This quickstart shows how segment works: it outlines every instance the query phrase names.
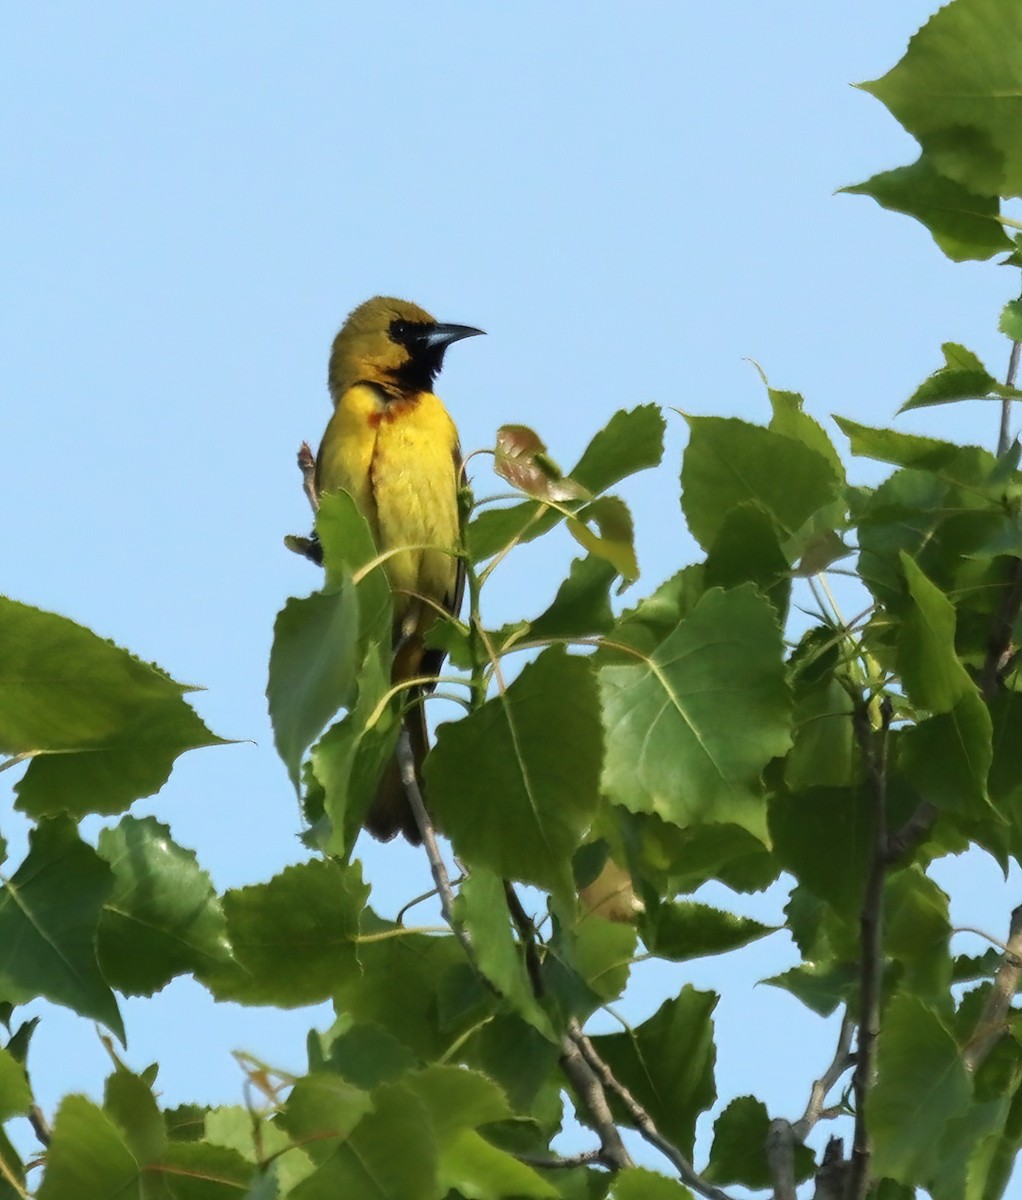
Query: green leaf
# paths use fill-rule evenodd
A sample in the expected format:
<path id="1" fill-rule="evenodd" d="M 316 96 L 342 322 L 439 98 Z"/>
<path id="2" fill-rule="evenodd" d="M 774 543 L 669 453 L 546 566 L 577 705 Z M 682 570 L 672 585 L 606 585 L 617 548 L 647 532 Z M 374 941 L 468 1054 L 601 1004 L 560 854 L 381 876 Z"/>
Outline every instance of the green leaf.
<path id="1" fill-rule="evenodd" d="M 102 1111 L 83 1096 L 69 1094 L 60 1104 L 52 1130 L 52 1137 L 46 1156 L 45 1172 L 37 1194 L 39 1200 L 107 1200 L 141 1196 L 141 1175 L 139 1166 L 113 1122 Z"/>
<path id="2" fill-rule="evenodd" d="M 704 548 L 710 548 L 729 512 L 742 503 L 755 503 L 772 516 L 785 537 L 792 538 L 817 512 L 837 499 L 839 480 L 830 461 L 822 454 L 795 439 L 734 418 L 687 417 L 691 432 L 682 465 L 682 507 L 692 534 Z"/>
<path id="3" fill-rule="evenodd" d="M 609 589 L 617 574 L 615 569 L 605 558 L 590 555 L 572 561 L 568 577 L 560 586 L 552 603 L 528 628 L 529 639 L 575 638 L 606 633 L 613 625 L 614 617 L 609 598 Z"/>
<path id="4" fill-rule="evenodd" d="M 482 1073 L 457 1066 L 434 1064 L 408 1077 L 406 1081 L 407 1087 L 423 1102 L 439 1144 L 446 1145 L 463 1129 L 510 1119 L 513 1114 L 501 1089 Z"/>
<path id="5" fill-rule="evenodd" d="M 359 673 L 358 700 L 343 719 L 331 726 L 312 749 L 312 773 L 323 789 L 322 806 L 330 828 L 317 830 L 316 846 L 344 861 L 350 855 L 383 773 L 392 761 L 401 726 L 398 699 L 380 708 L 379 702 L 390 685 L 389 652 L 374 644 L 369 647 Z"/>
<path id="6" fill-rule="evenodd" d="M 664 419 L 657 405 L 649 404 L 616 413 L 606 427 L 595 436 L 570 475 L 571 479 L 596 496 L 626 477 L 659 464 L 663 451 Z M 528 542 L 546 532 L 563 518 L 560 513 L 537 501 L 528 501 L 508 508 L 487 510 L 475 517 L 466 531 L 466 542 L 473 561 L 488 559 L 515 539 Z"/>
<path id="7" fill-rule="evenodd" d="M 1010 0 L 958 0 L 938 11 L 910 41 L 905 56 L 882 78 L 860 86 L 881 100 L 903 126 L 918 140 L 937 170 L 974 191 L 989 195 L 1022 195 L 1022 147 L 1016 133 L 1022 122 L 1022 10 Z"/>
<path id="8" fill-rule="evenodd" d="M 270 661 L 267 695 L 277 750 L 287 767 L 292 781 L 297 790 L 303 754 L 339 709 L 354 703 L 358 665 L 358 602 L 354 584 L 349 577 L 331 590 L 288 600 L 276 619 Z"/>
<path id="9" fill-rule="evenodd" d="M 155 1163 L 164 1154 L 168 1141 L 164 1122 L 150 1087 L 141 1077 L 121 1067 L 107 1078 L 104 1091 L 104 1110 L 120 1130 L 126 1145 L 137 1162 L 143 1167 Z"/>
<path id="10" fill-rule="evenodd" d="M 992 760 L 992 722 L 987 706 L 975 691 L 964 693 L 948 712 L 938 713 L 899 733 L 899 763 L 905 775 L 921 796 L 941 810 L 970 816 L 982 822 L 998 820 L 991 808 L 987 795 L 987 776 Z"/>
<path id="11" fill-rule="evenodd" d="M 644 877 L 650 877 L 658 889 L 668 894 L 691 893 L 710 879 L 717 879 L 737 892 L 755 892 L 767 887 L 778 875 L 780 867 L 759 837 L 736 825 L 726 824 L 695 826 L 684 829 L 664 822 L 654 815 L 632 814 L 631 823 L 636 827 L 638 860 Z"/>
<path id="12" fill-rule="evenodd" d="M 593 1037 L 593 1043 L 616 1077 L 648 1112 L 662 1133 L 691 1159 L 696 1118 L 713 1103 L 716 1094 L 713 1079 L 715 1056 L 711 1015 L 719 999 L 714 993 L 699 992 L 687 985 L 676 999 L 666 1001 L 653 1016 L 630 1032 Z M 631 1115 L 611 1096 L 612 1107 L 621 1124 L 632 1125 Z"/>
<path id="13" fill-rule="evenodd" d="M 612 629 L 610 641 L 615 646 L 626 646 L 645 654 L 649 653 L 672 632 L 681 620 L 690 613 L 705 590 L 703 564 L 692 564 L 665 581 L 650 595 L 641 600 L 634 608 L 625 611 Z M 631 658 L 605 646 L 597 653 L 596 660 L 601 666 L 605 661 L 630 662 Z"/>
<path id="14" fill-rule="evenodd" d="M 637 579 L 639 572 L 634 547 L 634 529 L 631 514 L 624 502 L 617 496 L 604 496 L 588 504 L 567 521 L 568 531 L 590 553 L 609 562 L 627 584 Z M 590 527 L 590 523 L 596 526 L 596 533 Z"/>
<path id="15" fill-rule="evenodd" d="M 928 1172 L 933 1151 L 948 1121 L 965 1113 L 970 1101 L 972 1089 L 955 1040 L 933 1009 L 914 997 L 899 994 L 890 1001 L 883 1015 L 877 1050 L 877 1079 L 869 1101 L 870 1129 L 874 1144 L 874 1169 L 877 1176 L 887 1176 L 909 1186 L 922 1181 Z"/>
<path id="16" fill-rule="evenodd" d="M 331 1074 L 311 1074 L 299 1079 L 291 1091 L 278 1119 L 281 1125 L 316 1164 L 328 1161 L 374 1106 L 370 1095 Z"/>
<path id="17" fill-rule="evenodd" d="M 0 1200 L 22 1200 L 27 1193 L 25 1189 L 26 1185 L 24 1164 L 0 1124 Z"/>
<path id="18" fill-rule="evenodd" d="M 353 1021 L 378 1024 L 423 1059 L 436 1059 L 445 1052 L 465 1026 L 460 1020 L 444 1026 L 438 1011 L 438 996 L 444 981 L 454 969 L 465 964 L 464 951 L 454 936 L 435 936 L 408 932 L 403 927 L 381 920 L 367 908 L 362 920 L 362 933 L 367 936 L 388 935 L 379 940 L 368 940 L 358 945 L 358 960 L 362 970 L 339 980 L 334 989 L 335 1007 L 339 1015 L 346 1013 Z"/>
<path id="19" fill-rule="evenodd" d="M 225 961 L 230 955 L 225 920 L 210 877 L 200 867 L 193 852 L 180 847 L 171 838 L 169 828 L 150 817 L 139 820 L 126 815 L 117 827 L 100 831 L 97 850 L 113 871 L 114 885 L 99 922 L 98 953 L 106 979 L 125 994 L 151 995 L 177 975 L 202 969 L 206 964 Z"/>
<path id="20" fill-rule="evenodd" d="M 72 822 L 64 817 L 44 821 L 30 833 L 30 854 L 0 892 L 0 944 L 7 950 L 0 960 L 0 995 L 16 1004 L 41 996 L 105 1024 L 124 1042 L 124 1031 L 116 1001 L 98 966 L 95 947 L 96 931 L 102 908 L 112 889 L 113 877 L 108 865 L 79 838 Z"/>
<path id="21" fill-rule="evenodd" d="M 988 451 L 976 446 L 963 446 L 933 438 L 862 425 L 847 418 L 835 416 L 834 420 L 850 440 L 852 454 L 918 470 L 930 472 L 943 481 L 973 488 L 986 481 L 997 471 L 998 459 Z"/>
<path id="22" fill-rule="evenodd" d="M 481 1069 L 502 1087 L 516 1112 L 529 1113 L 546 1086 L 552 1086 L 559 1092 L 562 1080 L 558 1064 L 560 1049 L 515 1015 L 508 1013 L 497 1015 L 476 1032 L 461 1052 L 464 1061 Z"/>
<path id="23" fill-rule="evenodd" d="M 0 1047 L 0 1124 L 13 1116 L 27 1114 L 33 1100 L 32 1094 L 24 1068 L 6 1049 Z"/>
<path id="24" fill-rule="evenodd" d="M 611 800 L 635 812 L 652 812 L 683 827 L 703 822 L 738 823 L 758 835 L 766 831 L 758 777 L 768 762 L 790 748 L 790 697 L 784 678 L 780 632 L 772 606 L 748 584 L 726 592 L 714 589 L 704 594 L 689 613 L 647 659 L 603 666 L 598 672 L 607 742 L 602 786 Z"/>
<path id="25" fill-rule="evenodd" d="M 795 700 L 793 716 L 794 744 L 784 763 L 784 783 L 793 792 L 814 787 L 850 787 L 858 780 L 859 763 L 851 717 L 854 706 L 848 689 L 843 682 L 849 671 L 838 660 L 839 645 L 834 632 L 819 626 L 804 637 L 791 661 Z"/>
<path id="26" fill-rule="evenodd" d="M 715 1183 L 740 1184 L 753 1189 L 770 1188 L 774 1182 L 766 1154 L 766 1148 L 771 1122 L 765 1105 L 754 1096 L 740 1096 L 732 1101 L 716 1120 L 709 1164 L 704 1176 Z M 798 1142 L 793 1146 L 795 1181 L 800 1182 L 812 1176 L 815 1165 L 813 1153 L 805 1146 Z"/>
<path id="27" fill-rule="evenodd" d="M 363 882 L 359 865 L 344 867 L 331 860 L 316 860 L 288 867 L 267 883 L 229 891 L 222 898 L 237 967 L 212 965 L 198 974 L 219 1000 L 230 999 L 246 1004 L 270 1004 L 287 1008 L 326 1000 L 340 983 L 357 972 L 360 917 L 370 889 Z"/>
<path id="28" fill-rule="evenodd" d="M 765 925 L 753 919 L 739 916 L 696 901 L 675 901 L 659 904 L 640 926 L 643 940 L 654 955 L 677 962 L 723 953 L 736 949 L 775 931 L 778 927 Z"/>
<path id="29" fill-rule="evenodd" d="M 631 1167 L 619 1172 L 615 1175 L 611 1195 L 612 1200 L 692 1200 L 692 1193 L 677 1181 L 645 1168 Z"/>
<path id="30" fill-rule="evenodd" d="M 350 579 L 356 580 L 359 615 L 359 639 L 362 646 L 372 641 L 387 643 L 391 638 L 392 616 L 391 591 L 383 564 L 367 571 L 367 566 L 379 556 L 371 530 L 353 498 L 341 489 L 322 495 L 316 517 L 316 532 L 322 547 L 326 579 L 325 591 L 342 590 Z"/>
<path id="31" fill-rule="evenodd" d="M 942 252 L 954 261 L 986 260 L 996 253 L 1010 249 L 1012 244 L 999 222 L 1000 206 L 996 195 L 979 193 L 939 172 L 925 153 L 913 164 L 877 174 L 860 184 L 839 189 L 845 193 L 870 196 L 884 208 L 914 217 L 925 226 Z"/>
<path id="32" fill-rule="evenodd" d="M 226 1106 L 209 1111 L 205 1118 L 206 1139 L 215 1146 L 232 1150 L 249 1163 L 263 1165 L 272 1159 L 271 1165 L 253 1191 L 246 1193 L 245 1200 L 261 1200 L 263 1195 L 276 1200 L 278 1195 L 284 1196 L 315 1169 L 310 1157 L 295 1145 L 282 1127 L 270 1120 L 262 1119 L 252 1110 L 238 1106 Z"/>
<path id="33" fill-rule="evenodd" d="M 998 326 L 999 331 L 1003 333 L 1011 340 L 1022 342 L 1022 299 L 1017 299 L 1008 302 L 1002 311 Z"/>
<path id="34" fill-rule="evenodd" d="M 908 554 L 902 551 L 901 562 L 913 604 L 902 624 L 899 640 L 898 663 L 903 684 L 910 699 L 919 706 L 938 713 L 951 711 L 963 697 L 976 694 L 975 685 L 957 656 L 955 645 L 955 608 Z"/>
<path id="35" fill-rule="evenodd" d="M 706 557 L 704 578 L 706 588 L 720 587 L 728 589 L 750 581 L 766 596 L 777 611 L 778 619 L 783 622 L 787 613 L 790 592 L 791 566 L 780 545 L 774 520 L 757 502 L 738 504 L 727 514 L 714 539 Z"/>
<path id="36" fill-rule="evenodd" d="M 558 1040 L 547 1015 L 536 1001 L 525 967 L 522 950 L 511 931 L 503 881 L 496 873 L 476 867 L 461 886 L 455 905 L 455 919 L 462 924 L 471 937 L 475 953 L 475 965 L 514 1010 L 545 1037 L 554 1042 Z"/>
<path id="37" fill-rule="evenodd" d="M 855 919 L 860 907 L 870 859 L 871 821 L 866 797 L 859 789 L 814 788 L 793 794 L 777 792 L 769 799 L 769 826 L 775 853 L 782 865 L 817 896 L 831 905 L 845 919 Z"/>
<path id="38" fill-rule="evenodd" d="M 465 862 L 489 868 L 501 876 L 534 883 L 549 890 L 568 889 L 568 861 L 598 804 L 601 737 L 595 688 L 590 662 L 553 646 L 525 668 L 505 690 L 458 723 L 440 725 L 436 745 L 426 760 L 425 773 L 430 802 L 441 827 Z"/>
<path id="39" fill-rule="evenodd" d="M 159 1169 L 159 1179 L 171 1200 L 248 1200 L 249 1195 L 261 1200 L 258 1191 L 251 1192 L 249 1188 L 258 1183 L 252 1164 L 231 1149 L 202 1142 L 175 1142 L 169 1146 Z"/>
<path id="40" fill-rule="evenodd" d="M 892 876 L 887 882 L 885 891 L 884 938 L 885 953 L 903 969 L 898 983 L 901 989 L 939 1005 L 948 1003 L 952 969 L 949 947 L 951 932 L 947 896 L 933 880 L 927 877 L 919 867 L 913 866 Z"/>
<path id="41" fill-rule="evenodd" d="M 459 1195 L 478 1200 L 502 1200 L 506 1197 L 557 1198 L 560 1194 L 557 1188 L 547 1181 L 535 1170 L 494 1146 L 473 1130 L 462 1130 L 442 1151 L 439 1163 L 439 1178 L 441 1189 L 455 1189 Z"/>
<path id="42" fill-rule="evenodd" d="M 768 395 L 772 410 L 772 416 L 769 427 L 773 432 L 798 441 L 825 458 L 839 480 L 844 481 L 845 471 L 840 456 L 822 425 L 803 410 L 804 399 L 800 394 L 768 387 Z"/>
<path id="43" fill-rule="evenodd" d="M 930 376 L 901 407 L 900 412 L 968 399 L 1000 398 L 1006 395 L 1017 396 L 1022 394 L 1015 389 L 1004 387 L 988 372 L 975 354 L 960 344 L 948 342 L 942 345 L 946 365 Z"/>
<path id="44" fill-rule="evenodd" d="M 839 1006 L 847 1001 L 858 980 L 857 964 L 835 962 L 805 964 L 764 980 L 765 984 L 787 991 L 817 1015 L 827 1017 L 833 1014 Z"/>
<path id="45" fill-rule="evenodd" d="M 336 1033 L 318 1035 L 314 1032 L 309 1034 L 310 1056 L 310 1072 L 328 1067 L 356 1086 L 369 1090 L 381 1083 L 394 1081 L 418 1065 L 416 1058 L 403 1043 L 381 1026 L 373 1023 L 353 1022 L 349 1017 L 341 1017 L 335 1024 Z"/>
<path id="46" fill-rule="evenodd" d="M 363 1200 L 435 1200 L 437 1193 L 437 1147 L 424 1107 L 419 1099 L 403 1084 L 387 1084 L 375 1089 L 372 1098 L 372 1111 L 362 1117 L 350 1132 L 341 1128 L 327 1127 L 319 1152 L 322 1157 L 316 1171 L 291 1191 L 289 1200 L 336 1200 L 341 1197 Z M 400 1146 L 395 1148 L 395 1130 L 400 1130 Z M 291 1123 L 290 1130 L 295 1136 L 296 1128 Z M 305 1146 L 311 1154 L 311 1142 Z"/>
<path id="47" fill-rule="evenodd" d="M 19 808 L 34 818 L 68 811 L 80 816 L 90 812 L 113 813 L 123 811 L 137 798 L 155 793 L 167 781 L 174 759 L 186 749 L 224 743 L 210 732 L 182 697 L 188 688 L 171 680 L 166 674 L 66 618 L 0 596 L 0 642 L 4 647 L 4 676 L 0 684 L 0 753 L 35 755 L 16 787 Z"/>

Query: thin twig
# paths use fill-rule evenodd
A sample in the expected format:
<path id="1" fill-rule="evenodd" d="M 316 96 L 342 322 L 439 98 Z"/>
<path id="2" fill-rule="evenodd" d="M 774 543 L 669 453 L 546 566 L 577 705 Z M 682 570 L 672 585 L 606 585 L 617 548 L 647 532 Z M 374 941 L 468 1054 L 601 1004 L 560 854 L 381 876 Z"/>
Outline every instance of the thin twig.
<path id="1" fill-rule="evenodd" d="M 888 839 L 886 825 L 887 744 L 892 712 L 891 701 L 885 697 L 881 705 L 881 727 L 877 732 L 872 729 L 868 706 L 862 703 L 853 715 L 853 724 L 864 766 L 866 782 L 871 802 L 872 852 L 860 920 L 861 935 L 860 994 L 856 1062 L 853 1084 L 855 1099 L 855 1127 L 846 1194 L 847 1200 L 864 1200 L 869 1188 L 872 1145 L 867 1125 L 868 1098 L 873 1082 L 877 1036 L 879 1032 L 881 989 L 883 966 L 883 897 L 888 858 Z"/>
<path id="2" fill-rule="evenodd" d="M 842 1020 L 835 1052 L 831 1062 L 821 1077 L 814 1081 L 807 1106 L 802 1118 L 793 1124 L 793 1132 L 798 1139 L 803 1142 L 819 1120 L 823 1119 L 827 1111 L 825 1107 L 827 1095 L 843 1074 L 855 1061 L 855 1056 L 850 1049 L 855 1023 L 847 1010 Z"/>
<path id="3" fill-rule="evenodd" d="M 1010 442 L 1010 421 L 1012 401 L 1010 397 L 1003 397 L 1001 408 L 1001 418 L 997 452 L 999 457 L 1005 456 L 1008 450 Z M 1006 385 L 1014 388 L 1017 376 L 1022 346 L 1018 341 L 1013 341 L 1006 378 Z"/>
<path id="4" fill-rule="evenodd" d="M 29 1110 L 28 1119 L 37 1138 L 44 1147 L 49 1147 L 51 1140 L 51 1130 L 47 1119 L 38 1105 L 33 1104 Z"/>
<path id="5" fill-rule="evenodd" d="M 448 873 L 437 843 L 434 827 L 425 806 L 416 775 L 414 754 L 407 729 L 402 728 L 396 752 L 403 786 L 425 849 L 444 918 L 461 944 L 471 962 L 475 963 L 474 953 L 469 933 L 455 919 L 453 910 L 454 896 Z"/>
<path id="6" fill-rule="evenodd" d="M 977 1070 L 1006 1031 L 1006 1018 L 1022 974 L 1022 903 L 1012 911 L 1005 951 L 974 1033 L 964 1052 L 963 1060 L 967 1070 L 972 1073 Z"/>
<path id="7" fill-rule="evenodd" d="M 605 1088 L 614 1092 L 620 1099 L 629 1113 L 631 1121 L 644 1139 L 667 1157 L 677 1171 L 683 1183 L 709 1200 L 732 1200 L 728 1193 L 704 1179 L 677 1147 L 661 1134 L 651 1116 L 624 1085 L 619 1082 L 576 1021 L 572 1020 L 569 1024 L 568 1036 L 578 1048 Z"/>
<path id="8" fill-rule="evenodd" d="M 509 911 L 524 945 L 526 967 L 534 995 L 538 1000 L 544 993 L 544 984 L 541 971 L 541 964 L 536 945 L 534 922 L 527 915 L 515 890 L 511 881 L 504 879 L 503 884 Z"/>
<path id="9" fill-rule="evenodd" d="M 541 1156 L 518 1152 L 513 1155 L 518 1161 L 535 1168 L 544 1169 L 567 1169 L 594 1164 L 599 1164 L 603 1162 L 602 1152 L 598 1150 L 590 1150 L 570 1156 Z"/>

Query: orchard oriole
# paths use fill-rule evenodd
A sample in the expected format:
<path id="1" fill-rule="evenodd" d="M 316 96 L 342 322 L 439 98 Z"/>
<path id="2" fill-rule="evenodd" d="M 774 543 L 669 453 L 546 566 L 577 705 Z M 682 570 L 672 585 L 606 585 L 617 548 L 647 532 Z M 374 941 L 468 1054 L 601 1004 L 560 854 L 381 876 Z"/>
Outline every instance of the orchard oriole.
<path id="1" fill-rule="evenodd" d="M 334 340 L 329 367 L 329 386 L 335 407 L 316 458 L 316 482 L 319 493 L 341 488 L 350 493 L 369 524 L 380 552 L 394 551 L 384 564 L 394 595 L 394 684 L 437 674 L 444 652 L 424 647 L 424 637 L 441 609 L 456 615 L 462 599 L 464 568 L 456 553 L 459 543 L 458 491 L 461 461 L 456 427 L 432 388 L 449 344 L 484 332 L 469 326 L 439 323 L 416 304 L 388 297 L 374 297 L 353 310 Z M 400 831 L 416 845 L 421 838 L 394 762 L 385 773 L 364 824 L 373 835 L 386 841 Z M 405 717 L 418 771 L 428 746 L 423 697 L 434 685 L 425 681 L 408 687 L 411 702 Z"/>

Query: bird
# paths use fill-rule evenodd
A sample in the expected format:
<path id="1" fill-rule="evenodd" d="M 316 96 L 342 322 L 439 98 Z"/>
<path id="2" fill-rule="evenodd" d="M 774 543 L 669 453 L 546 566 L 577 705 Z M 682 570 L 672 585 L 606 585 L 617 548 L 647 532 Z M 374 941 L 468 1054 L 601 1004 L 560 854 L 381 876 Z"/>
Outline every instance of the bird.
<path id="1" fill-rule="evenodd" d="M 440 323 L 417 304 L 391 297 L 375 296 L 351 311 L 333 342 L 327 380 L 334 407 L 316 458 L 315 483 L 318 494 L 340 489 L 347 491 L 368 523 L 379 552 L 395 551 L 384 562 L 394 599 L 392 684 L 437 675 L 444 651 L 425 648 L 424 638 L 441 610 L 457 616 L 464 588 L 464 566 L 457 554 L 460 539 L 459 492 L 462 462 L 456 425 L 432 389 L 449 345 L 484 332 L 469 325 Z M 395 760 L 386 768 L 363 824 L 375 838 L 386 842 L 400 832 L 414 845 L 422 840 Z M 411 685 L 404 719 L 421 785 L 421 765 L 428 748 L 424 696 L 434 685 L 428 682 Z"/>

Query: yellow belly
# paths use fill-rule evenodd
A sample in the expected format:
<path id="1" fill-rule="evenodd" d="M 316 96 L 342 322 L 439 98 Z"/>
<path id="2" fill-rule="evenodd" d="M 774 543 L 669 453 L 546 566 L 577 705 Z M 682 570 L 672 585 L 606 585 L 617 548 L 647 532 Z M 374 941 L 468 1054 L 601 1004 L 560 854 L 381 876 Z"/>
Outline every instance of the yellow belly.
<path id="1" fill-rule="evenodd" d="M 454 551 L 459 539 L 456 466 L 457 431 L 440 400 L 429 392 L 403 399 L 386 401 L 376 388 L 357 384 L 342 395 L 325 433 L 317 461 L 317 483 L 320 491 L 342 488 L 350 493 L 369 523 L 380 551 L 399 550 L 385 565 L 395 595 L 395 615 L 399 621 L 416 593 L 447 605 L 454 599 L 458 560 L 443 550 Z"/>

